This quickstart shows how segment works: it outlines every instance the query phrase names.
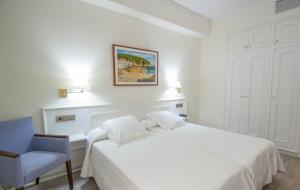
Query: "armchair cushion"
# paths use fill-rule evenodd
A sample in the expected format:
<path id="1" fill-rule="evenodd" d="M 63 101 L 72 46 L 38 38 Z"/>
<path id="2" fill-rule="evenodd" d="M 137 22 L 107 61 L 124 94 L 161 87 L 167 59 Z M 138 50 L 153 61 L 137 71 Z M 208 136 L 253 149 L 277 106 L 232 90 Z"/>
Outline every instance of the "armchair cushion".
<path id="1" fill-rule="evenodd" d="M 21 163 L 24 174 L 24 178 L 25 184 L 34 180 L 38 177 L 44 174 L 50 170 L 53 169 L 61 164 L 63 164 L 67 159 L 67 154 L 51 152 L 41 151 L 32 151 L 21 155 Z"/>
<path id="2" fill-rule="evenodd" d="M 17 120 L 1 121 L 0 124 L 0 150 L 22 154 L 31 150 L 31 142 L 34 134 L 34 130 L 32 118 L 30 117 L 25 117 L 27 118 L 15 119 Z"/>

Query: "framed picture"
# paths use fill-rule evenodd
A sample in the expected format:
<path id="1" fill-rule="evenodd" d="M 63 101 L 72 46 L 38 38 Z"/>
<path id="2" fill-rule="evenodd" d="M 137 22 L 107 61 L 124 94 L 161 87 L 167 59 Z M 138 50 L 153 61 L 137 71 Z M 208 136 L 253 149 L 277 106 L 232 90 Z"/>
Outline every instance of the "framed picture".
<path id="1" fill-rule="evenodd" d="M 115 86 L 141 86 L 154 85 L 158 85 L 158 52 L 156 51 L 149 50 L 130 47 L 118 45 L 113 45 L 113 61 L 114 83 Z"/>

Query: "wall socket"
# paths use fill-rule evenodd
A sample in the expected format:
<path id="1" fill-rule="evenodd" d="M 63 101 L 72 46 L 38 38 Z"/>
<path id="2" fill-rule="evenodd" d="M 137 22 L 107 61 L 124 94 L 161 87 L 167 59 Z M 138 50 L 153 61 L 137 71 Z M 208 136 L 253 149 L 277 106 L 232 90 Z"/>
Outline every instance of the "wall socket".
<path id="1" fill-rule="evenodd" d="M 176 108 L 182 108 L 183 107 L 183 103 L 177 103 L 176 106 Z"/>
<path id="2" fill-rule="evenodd" d="M 59 122 L 72 121 L 76 119 L 76 116 L 74 115 L 66 115 L 62 116 L 56 116 L 56 122 Z"/>

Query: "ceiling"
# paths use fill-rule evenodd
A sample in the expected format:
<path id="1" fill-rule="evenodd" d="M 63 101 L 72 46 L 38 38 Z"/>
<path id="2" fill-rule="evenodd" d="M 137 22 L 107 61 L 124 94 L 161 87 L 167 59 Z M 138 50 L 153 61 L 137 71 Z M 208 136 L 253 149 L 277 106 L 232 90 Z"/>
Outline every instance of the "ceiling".
<path id="1" fill-rule="evenodd" d="M 234 9 L 252 2 L 258 1 L 256 0 L 172 0 L 174 1 L 185 7 L 194 11 L 204 16 L 212 19 L 222 14 L 225 14 L 230 11 Z"/>

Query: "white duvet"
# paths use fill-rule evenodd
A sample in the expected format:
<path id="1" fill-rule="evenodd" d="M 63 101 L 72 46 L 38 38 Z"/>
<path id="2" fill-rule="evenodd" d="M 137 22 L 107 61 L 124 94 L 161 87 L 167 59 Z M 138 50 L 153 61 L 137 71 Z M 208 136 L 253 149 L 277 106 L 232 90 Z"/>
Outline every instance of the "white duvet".
<path id="1" fill-rule="evenodd" d="M 252 190 L 259 189 L 261 184 L 270 183 L 273 175 L 279 170 L 284 170 L 283 166 L 277 151 L 273 144 L 268 141 L 256 138 L 226 132 L 214 129 L 189 124 L 169 132 L 159 132 L 151 134 L 143 138 L 130 143 L 119 146 L 113 144 L 107 140 L 102 140 L 98 142 L 91 142 L 84 163 L 81 175 L 83 177 L 94 177 L 101 190 L 212 190 Z"/>
<path id="2" fill-rule="evenodd" d="M 276 147 L 274 143 L 268 140 L 230 132 L 198 125 L 188 123 L 186 126 L 178 128 L 168 132 L 166 132 L 170 138 L 187 146 L 192 146 L 196 149 L 207 151 L 239 163 L 248 168 L 251 173 L 253 181 L 257 189 L 261 190 L 263 186 L 272 182 L 272 177 L 279 171 L 286 171 Z M 155 130 L 159 132 L 163 130 Z"/>

